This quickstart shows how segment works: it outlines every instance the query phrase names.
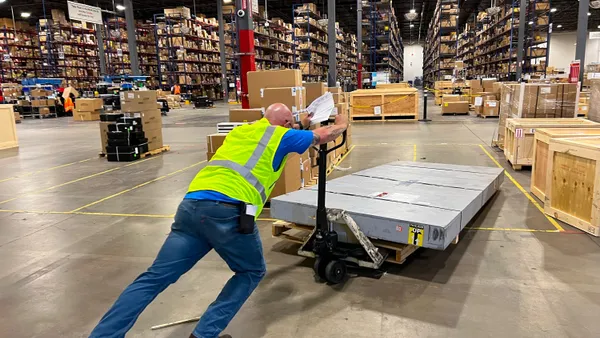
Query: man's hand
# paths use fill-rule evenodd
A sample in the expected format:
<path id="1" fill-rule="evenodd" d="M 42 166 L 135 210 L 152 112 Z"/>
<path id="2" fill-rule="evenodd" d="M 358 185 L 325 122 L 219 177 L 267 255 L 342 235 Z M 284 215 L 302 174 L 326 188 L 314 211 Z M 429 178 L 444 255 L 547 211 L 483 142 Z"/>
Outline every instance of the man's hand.
<path id="1" fill-rule="evenodd" d="M 348 120 L 346 116 L 341 114 L 337 114 L 335 118 L 335 125 L 346 126 L 347 128 L 348 124 Z"/>
<path id="2" fill-rule="evenodd" d="M 305 130 L 309 128 L 311 124 L 311 120 L 314 115 L 314 113 L 310 113 L 304 117 L 300 122 Z"/>

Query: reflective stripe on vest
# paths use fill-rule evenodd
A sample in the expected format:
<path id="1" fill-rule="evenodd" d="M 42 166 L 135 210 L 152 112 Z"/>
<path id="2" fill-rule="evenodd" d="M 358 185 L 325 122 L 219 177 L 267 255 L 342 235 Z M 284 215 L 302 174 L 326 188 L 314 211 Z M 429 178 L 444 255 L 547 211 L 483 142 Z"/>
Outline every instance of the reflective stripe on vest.
<path id="1" fill-rule="evenodd" d="M 266 190 L 264 186 L 256 177 L 252 172 L 252 171 L 257 164 L 260 158 L 263 154 L 273 135 L 275 130 L 275 126 L 268 126 L 252 154 L 244 166 L 232 161 L 224 160 L 218 160 L 210 161 L 209 165 L 219 166 L 227 168 L 236 172 L 244 178 L 251 185 L 257 190 L 261 197 L 263 203 L 265 203 L 267 199 Z"/>

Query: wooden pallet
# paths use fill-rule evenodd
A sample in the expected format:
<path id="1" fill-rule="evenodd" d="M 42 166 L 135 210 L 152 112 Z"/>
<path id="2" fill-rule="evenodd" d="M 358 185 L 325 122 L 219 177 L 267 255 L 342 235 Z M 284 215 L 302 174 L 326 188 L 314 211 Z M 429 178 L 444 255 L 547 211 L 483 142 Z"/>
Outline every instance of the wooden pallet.
<path id="1" fill-rule="evenodd" d="M 531 168 L 532 166 L 533 165 L 519 164 L 513 164 L 508 158 L 507 160 L 513 169 L 513 170 L 518 171 L 523 170 L 524 166 L 525 168 L 527 167 Z"/>
<path id="2" fill-rule="evenodd" d="M 140 158 L 143 158 L 160 154 L 161 153 L 168 151 L 170 151 L 170 146 L 167 145 L 162 147 L 145 153 L 140 156 Z"/>
<path id="3" fill-rule="evenodd" d="M 309 239 L 310 235 L 314 228 L 313 226 L 302 225 L 281 221 L 277 221 L 272 224 L 272 236 L 296 243 L 301 244 L 305 243 Z M 407 258 L 420 247 L 410 245 L 402 244 L 381 240 L 372 239 L 370 240 L 377 248 L 383 248 L 391 252 L 386 261 L 396 264 L 403 264 Z"/>
<path id="4" fill-rule="evenodd" d="M 469 115 L 469 112 L 465 112 L 463 113 L 442 113 L 442 116 L 454 116 L 465 115 Z"/>
<path id="5" fill-rule="evenodd" d="M 486 115 L 478 114 L 477 116 L 481 118 L 487 119 L 488 118 L 499 118 L 499 116 L 498 115 L 492 116 L 494 115 L 489 116 L 491 115 Z"/>
<path id="6" fill-rule="evenodd" d="M 141 154 L 140 158 L 143 158 L 159 154 L 163 152 L 170 151 L 170 147 L 171 146 L 167 145 L 160 148 Z M 97 155 L 100 157 L 105 157 L 107 153 L 101 152 Z"/>

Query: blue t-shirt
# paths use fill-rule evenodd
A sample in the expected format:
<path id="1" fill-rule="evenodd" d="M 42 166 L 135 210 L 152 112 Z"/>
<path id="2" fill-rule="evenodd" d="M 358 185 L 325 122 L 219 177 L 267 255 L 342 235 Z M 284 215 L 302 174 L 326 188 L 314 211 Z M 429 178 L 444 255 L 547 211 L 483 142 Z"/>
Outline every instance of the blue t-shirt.
<path id="1" fill-rule="evenodd" d="M 313 131 L 305 131 L 290 129 L 285 133 L 275 154 L 273 162 L 273 170 L 277 172 L 285 156 L 292 152 L 302 154 L 307 151 L 312 144 L 313 140 Z M 186 194 L 185 199 L 208 200 L 230 203 L 238 203 L 238 201 L 218 192 L 209 190 L 202 190 L 200 191 L 190 192 Z"/>

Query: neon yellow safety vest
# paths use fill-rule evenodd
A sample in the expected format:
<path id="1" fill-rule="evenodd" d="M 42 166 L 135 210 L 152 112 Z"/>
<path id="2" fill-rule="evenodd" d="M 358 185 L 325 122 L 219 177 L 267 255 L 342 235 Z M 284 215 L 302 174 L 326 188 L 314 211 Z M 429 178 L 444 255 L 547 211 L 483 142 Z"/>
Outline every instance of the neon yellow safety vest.
<path id="1" fill-rule="evenodd" d="M 278 171 L 273 171 L 273 160 L 283 136 L 289 129 L 278 126 L 273 126 L 264 118 L 254 123 L 240 126 L 233 129 L 227 136 L 223 144 L 204 168 L 198 173 L 189 186 L 188 192 L 207 190 L 219 192 L 231 198 L 256 206 L 258 210 L 256 216 L 258 217 L 284 167 L 287 160 L 287 155 L 283 160 Z"/>

